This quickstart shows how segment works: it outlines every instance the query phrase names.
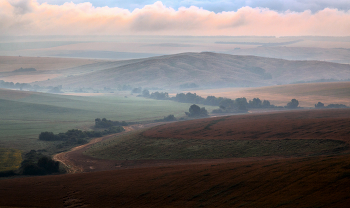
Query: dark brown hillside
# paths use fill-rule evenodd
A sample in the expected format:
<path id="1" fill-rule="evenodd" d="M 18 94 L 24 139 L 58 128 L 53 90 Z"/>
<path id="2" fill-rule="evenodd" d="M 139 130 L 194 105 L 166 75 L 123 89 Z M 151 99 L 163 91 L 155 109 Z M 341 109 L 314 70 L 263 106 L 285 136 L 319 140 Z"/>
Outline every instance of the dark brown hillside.
<path id="1" fill-rule="evenodd" d="M 205 52 L 201 53 L 186 53 L 141 59 L 128 62 L 121 66 L 119 61 L 117 66 L 112 67 L 113 63 L 109 63 L 110 68 L 82 75 L 78 75 L 73 77 L 63 78 L 47 81 L 40 83 L 48 85 L 61 84 L 64 86 L 83 87 L 115 87 L 118 85 L 129 84 L 134 86 L 176 88 L 183 84 L 190 83 L 194 83 L 202 87 L 230 87 L 263 86 L 279 84 L 288 84 L 292 82 L 316 80 L 321 79 L 346 79 L 350 78 L 350 65 L 316 61 L 289 61 L 285 60 L 250 56 L 242 56 Z M 98 68 L 98 63 L 93 66 Z"/>
<path id="2" fill-rule="evenodd" d="M 147 137 L 166 138 L 197 139 L 212 139 L 245 140 L 267 140 L 290 139 L 332 139 L 350 142 L 350 109 L 329 109 L 325 110 L 300 110 L 294 111 L 259 114 L 242 115 L 219 117 L 172 123 L 158 126 L 144 132 L 143 135 Z"/>
<path id="3" fill-rule="evenodd" d="M 347 207 L 350 203 L 350 170 L 349 155 L 333 157 L 322 157 L 276 160 L 230 163 L 218 163 L 214 161 L 210 164 L 173 166 L 122 170 L 52 176 L 36 177 L 5 180 L 0 181 L 0 206 L 11 207 L 339 207 Z"/>

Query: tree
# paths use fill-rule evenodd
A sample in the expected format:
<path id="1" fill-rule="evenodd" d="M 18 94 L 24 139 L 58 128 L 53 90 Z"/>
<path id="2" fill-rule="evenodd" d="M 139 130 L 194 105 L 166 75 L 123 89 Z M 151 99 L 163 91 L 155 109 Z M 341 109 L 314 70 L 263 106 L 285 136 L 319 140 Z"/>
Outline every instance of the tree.
<path id="1" fill-rule="evenodd" d="M 165 117 L 164 117 L 163 121 L 175 121 L 176 119 L 174 115 L 171 114 L 169 115 Z"/>
<path id="2" fill-rule="evenodd" d="M 262 101 L 258 98 L 254 98 L 254 99 L 249 101 L 249 107 L 254 108 L 260 108 L 262 105 Z"/>
<path id="3" fill-rule="evenodd" d="M 262 106 L 266 108 L 271 106 L 270 102 L 268 100 L 264 100 L 262 104 Z"/>
<path id="4" fill-rule="evenodd" d="M 297 108 L 299 104 L 299 101 L 295 99 L 292 99 L 291 102 L 288 103 L 286 107 L 289 108 Z"/>
<path id="5" fill-rule="evenodd" d="M 56 140 L 56 138 L 53 132 L 41 132 L 39 136 L 39 140 L 48 141 L 52 141 Z"/>
<path id="6" fill-rule="evenodd" d="M 138 88 L 134 88 L 132 91 L 132 93 L 141 93 L 142 92 L 142 88 L 140 87 Z"/>
<path id="7" fill-rule="evenodd" d="M 325 105 L 321 102 L 317 102 L 319 103 L 315 104 L 315 108 L 323 108 L 324 106 Z"/>
<path id="8" fill-rule="evenodd" d="M 149 90 L 145 89 L 142 91 L 143 98 L 144 97 L 149 97 L 150 95 L 150 94 Z"/>
<path id="9" fill-rule="evenodd" d="M 190 106 L 189 111 L 190 112 L 186 112 L 186 116 L 187 115 L 191 117 L 207 116 L 208 116 L 208 113 L 206 109 L 205 108 L 205 107 L 200 108 L 198 105 L 194 104 Z"/>
<path id="10" fill-rule="evenodd" d="M 235 101 L 235 106 L 240 110 L 247 110 L 247 106 L 248 104 L 247 99 L 244 97 L 240 98 L 236 98 Z"/>
<path id="11" fill-rule="evenodd" d="M 197 105 L 194 104 L 190 106 L 189 111 L 190 115 L 192 116 L 196 116 L 200 115 L 201 108 Z"/>

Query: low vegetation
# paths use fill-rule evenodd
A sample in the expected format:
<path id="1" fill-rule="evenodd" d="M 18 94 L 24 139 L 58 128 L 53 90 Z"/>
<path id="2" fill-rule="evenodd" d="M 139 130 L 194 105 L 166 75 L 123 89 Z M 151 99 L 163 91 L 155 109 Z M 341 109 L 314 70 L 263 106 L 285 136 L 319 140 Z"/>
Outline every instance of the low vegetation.
<path id="1" fill-rule="evenodd" d="M 21 164 L 21 166 L 18 171 L 18 174 L 27 175 L 44 175 L 53 174 L 63 172 L 65 172 L 60 170 L 60 166 L 59 162 L 53 161 L 50 157 L 46 156 L 41 153 L 34 150 L 32 150 L 24 155 L 24 159 Z"/>
<path id="2" fill-rule="evenodd" d="M 7 171 L 15 170 L 19 168 L 22 160 L 22 155 L 21 157 L 22 152 L 20 150 L 7 148 L 0 148 L 0 172 Z"/>
<path id="3" fill-rule="evenodd" d="M 343 104 L 330 104 L 327 106 L 323 105 L 325 104 L 321 102 L 317 102 L 319 103 L 315 104 L 315 108 L 347 108 L 349 107 Z"/>
<path id="4" fill-rule="evenodd" d="M 105 135 L 117 133 L 124 131 L 124 128 L 121 126 L 112 126 L 106 130 L 100 131 L 84 131 L 76 129 L 73 129 L 69 130 L 65 133 L 54 134 L 53 132 L 41 132 L 39 136 L 39 140 L 44 141 L 64 141 L 65 143 L 74 144 L 83 144 L 87 143 L 87 139 L 99 137 L 101 137 Z"/>
<path id="5" fill-rule="evenodd" d="M 117 126 L 127 126 L 128 124 L 128 123 L 124 121 L 118 122 L 120 121 L 114 121 L 108 120 L 105 118 L 99 119 L 101 118 L 96 118 L 95 121 L 95 128 L 109 128 Z"/>

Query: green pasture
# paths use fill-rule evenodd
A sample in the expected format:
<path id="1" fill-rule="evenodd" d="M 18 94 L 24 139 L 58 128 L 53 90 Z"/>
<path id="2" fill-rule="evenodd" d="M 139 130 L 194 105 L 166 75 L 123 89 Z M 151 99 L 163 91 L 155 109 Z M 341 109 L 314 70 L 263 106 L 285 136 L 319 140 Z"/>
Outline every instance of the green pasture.
<path id="1" fill-rule="evenodd" d="M 334 154 L 342 151 L 348 149 L 348 145 L 344 141 L 328 140 L 293 140 L 289 139 L 277 140 L 222 140 L 192 139 L 155 138 L 143 137 L 139 132 L 134 132 L 126 135 L 120 136 L 114 139 L 93 145 L 85 154 L 102 159 L 125 160 L 158 159 L 209 159 L 232 158 L 250 157 L 271 156 L 305 156 L 327 154 Z"/>
<path id="2" fill-rule="evenodd" d="M 162 118 L 170 114 L 174 114 L 177 117 L 185 116 L 184 112 L 188 111 L 190 104 L 180 103 L 169 101 L 163 101 L 131 96 L 125 97 L 114 94 L 99 96 L 78 96 L 38 93 L 9 90 L 0 90 L 0 146 L 5 147 L 9 147 L 27 151 L 27 150 L 45 148 L 46 144 L 39 144 L 37 140 L 39 133 L 45 131 L 51 131 L 55 133 L 65 132 L 70 129 L 77 128 L 86 130 L 93 126 L 95 118 L 106 118 L 111 120 L 126 121 L 149 121 Z M 209 112 L 213 107 L 206 106 Z"/>

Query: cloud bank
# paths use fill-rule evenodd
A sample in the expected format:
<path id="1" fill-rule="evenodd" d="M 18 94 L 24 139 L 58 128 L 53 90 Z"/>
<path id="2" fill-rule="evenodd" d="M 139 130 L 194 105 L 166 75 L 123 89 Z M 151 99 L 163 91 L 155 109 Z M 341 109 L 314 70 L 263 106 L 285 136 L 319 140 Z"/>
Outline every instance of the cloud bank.
<path id="1" fill-rule="evenodd" d="M 291 11 L 302 12 L 306 10 L 311 10 L 312 12 L 316 12 L 322 10 L 326 8 L 332 8 L 346 11 L 350 9 L 350 0 L 336 0 L 332 1 L 328 0 L 162 0 L 163 4 L 169 7 L 177 9 L 181 7 L 186 7 L 195 6 L 207 10 L 216 12 L 229 11 L 236 11 L 240 8 L 247 6 L 254 8 L 256 7 L 265 8 L 281 12 L 289 10 Z M 154 4 L 157 0 L 127 0 L 129 1 L 121 0 L 90 0 L 89 2 L 96 7 L 101 7 L 105 6 L 112 7 L 118 7 L 133 10 L 136 8 L 142 8 L 146 5 Z M 51 4 L 63 4 L 68 0 L 38 0 L 39 3 L 49 2 L 47 3 Z M 86 0 L 70 0 L 74 3 L 81 3 L 86 2 Z"/>
<path id="2" fill-rule="evenodd" d="M 344 11 L 336 9 L 326 8 L 315 13 L 309 10 L 301 12 L 293 12 L 289 11 L 279 12 L 265 8 L 242 7 L 236 11 L 221 12 L 217 13 L 194 6 L 175 9 L 166 6 L 160 1 L 154 3 L 132 11 L 116 7 L 95 7 L 90 3 L 65 3 L 61 5 L 52 5 L 45 3 L 40 4 L 35 0 L 0 0 L 0 35 L 195 35 L 213 35 L 236 36 L 246 35 L 253 36 L 295 36 L 306 35 L 329 36 L 350 36 L 350 10 Z"/>

